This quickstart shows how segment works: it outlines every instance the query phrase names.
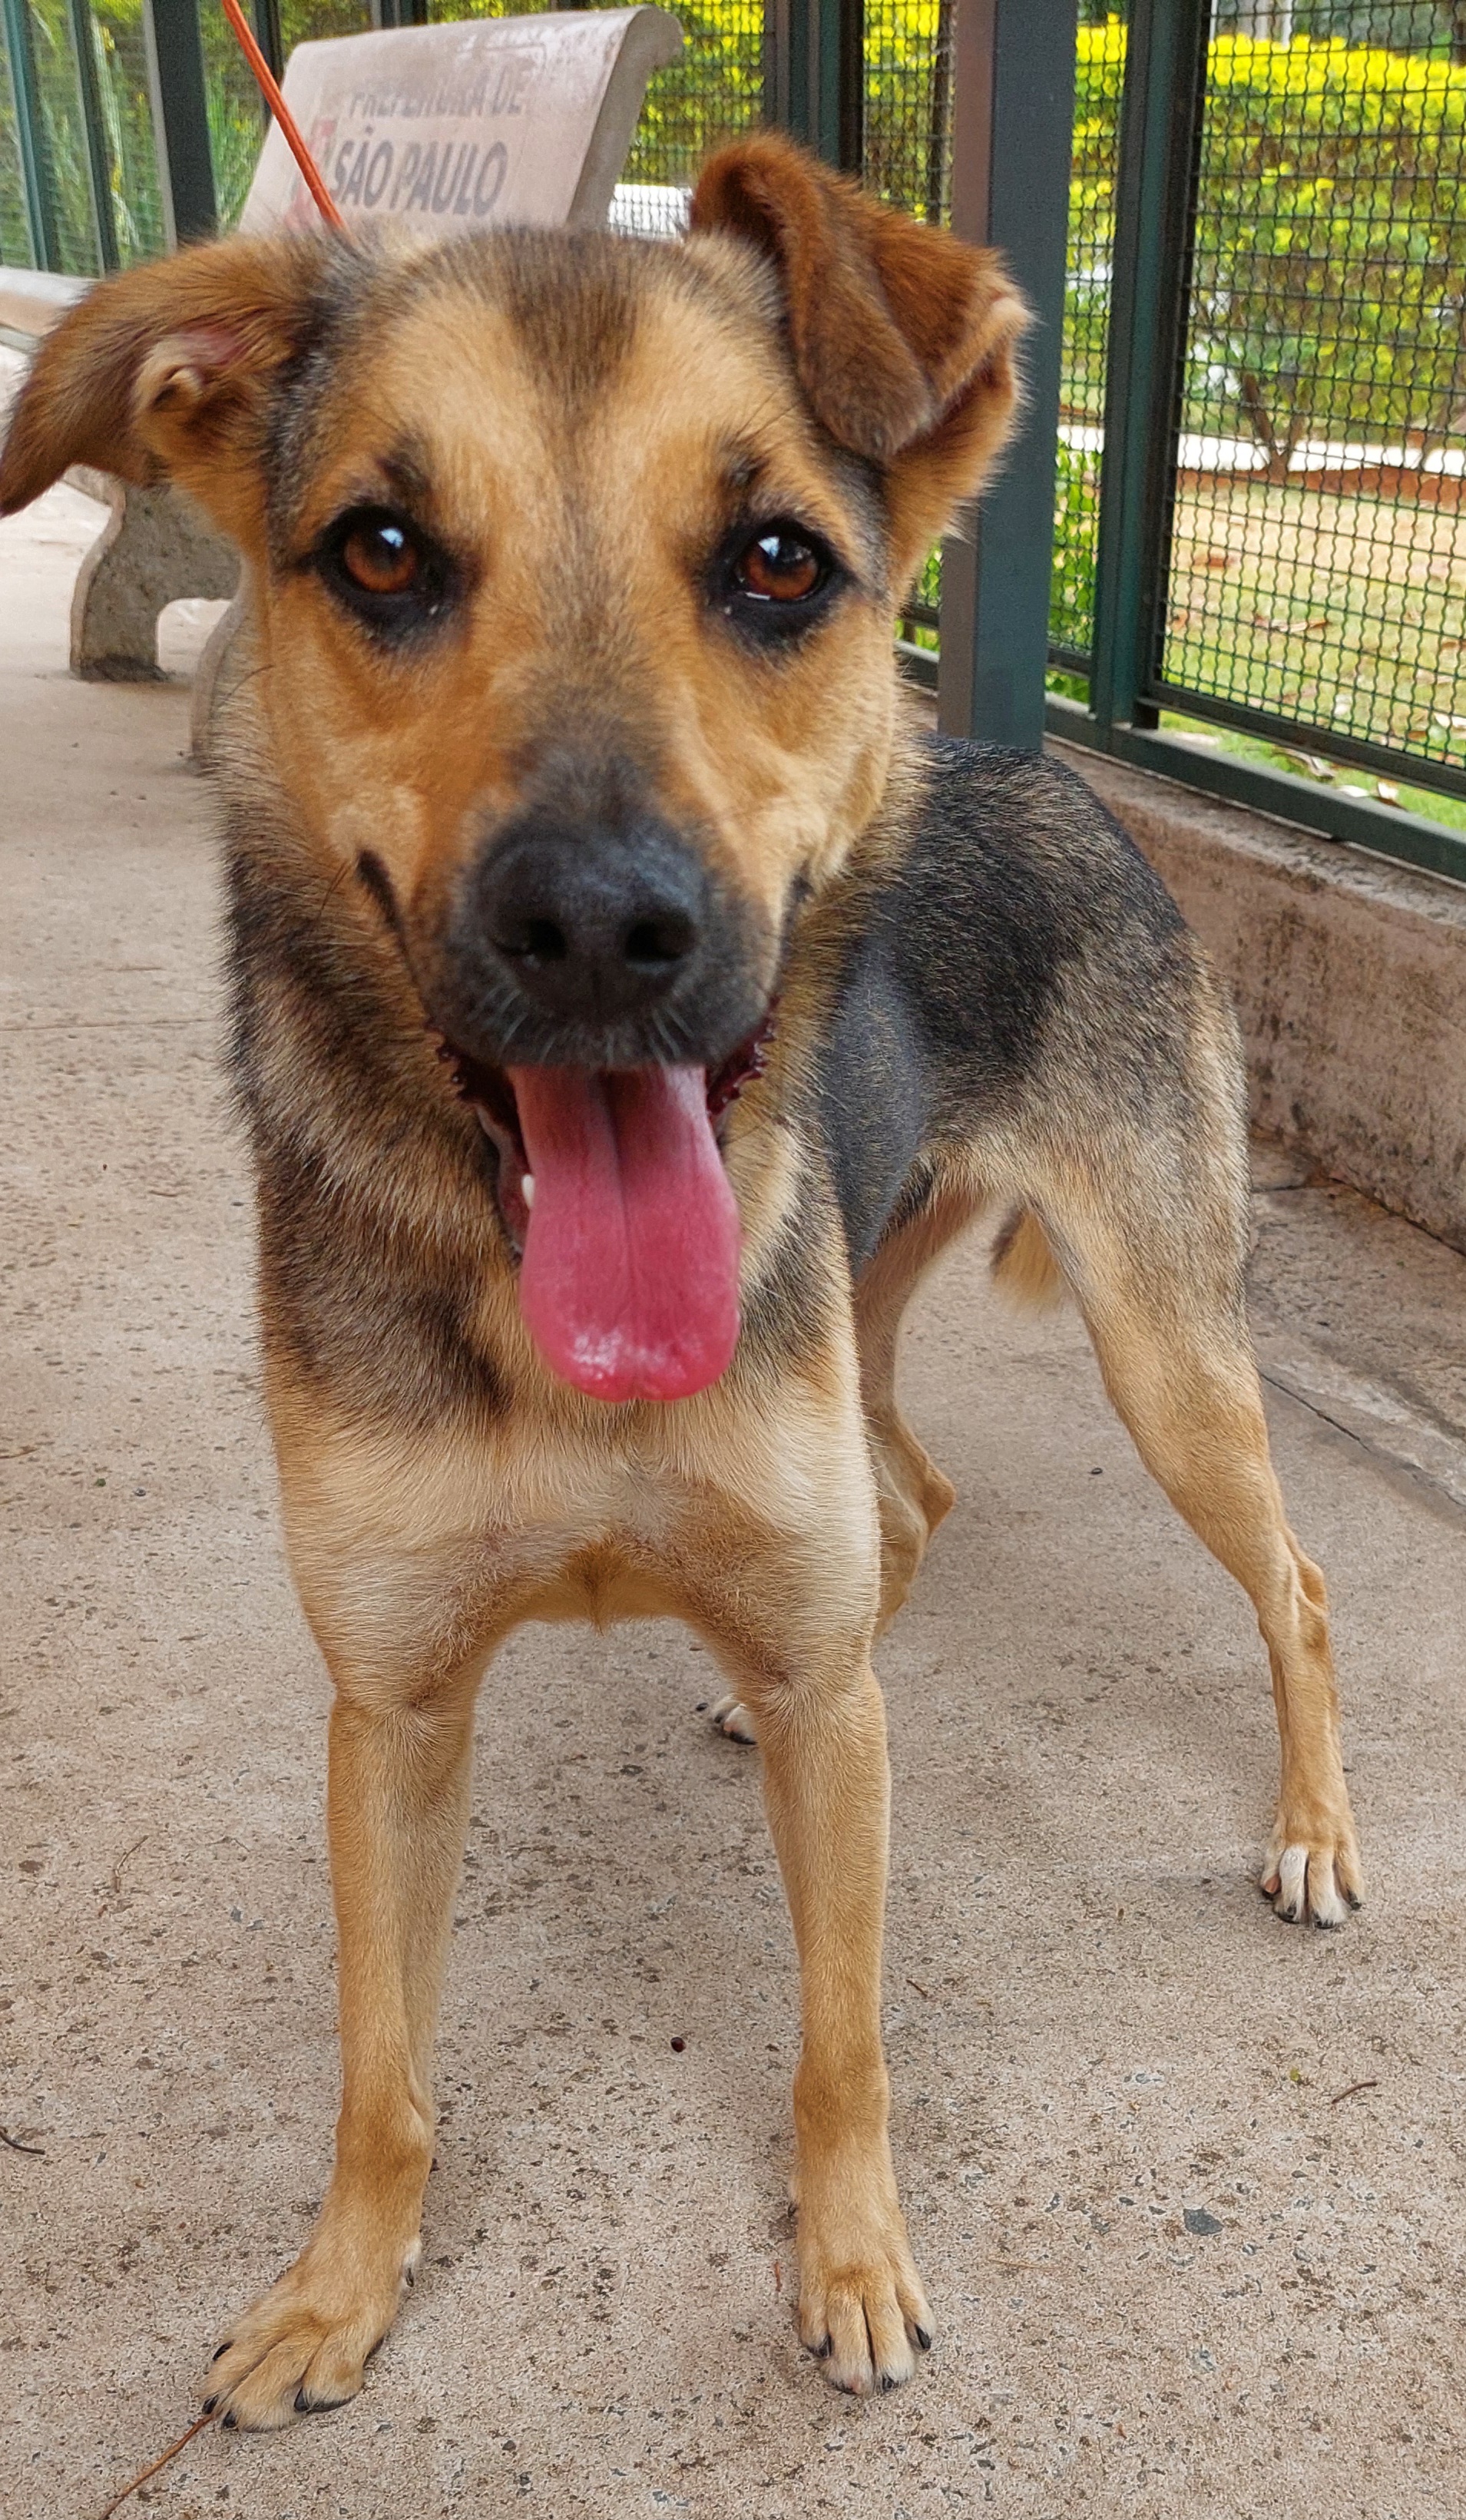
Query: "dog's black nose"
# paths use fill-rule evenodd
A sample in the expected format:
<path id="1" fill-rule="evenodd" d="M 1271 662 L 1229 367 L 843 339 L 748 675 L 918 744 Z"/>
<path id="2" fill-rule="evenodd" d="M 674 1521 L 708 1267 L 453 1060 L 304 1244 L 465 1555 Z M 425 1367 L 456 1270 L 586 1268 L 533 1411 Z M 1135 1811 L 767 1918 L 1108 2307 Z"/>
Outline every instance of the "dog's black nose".
<path id="1" fill-rule="evenodd" d="M 653 828 L 613 839 L 529 830 L 499 843 L 479 870 L 474 906 L 486 941 L 523 994 L 549 1014 L 581 1022 L 611 1022 L 649 1011 L 685 976 L 702 941 L 707 910 L 707 879 L 696 857 L 671 835 Z"/>

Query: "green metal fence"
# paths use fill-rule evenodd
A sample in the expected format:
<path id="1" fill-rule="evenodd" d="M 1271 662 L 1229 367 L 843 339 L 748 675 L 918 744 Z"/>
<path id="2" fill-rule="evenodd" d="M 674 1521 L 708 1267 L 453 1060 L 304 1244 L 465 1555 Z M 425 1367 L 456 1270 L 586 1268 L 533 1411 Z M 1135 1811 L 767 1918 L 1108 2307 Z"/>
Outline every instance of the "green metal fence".
<path id="1" fill-rule="evenodd" d="M 1159 630 L 1156 689 L 1180 704 L 1221 704 L 1239 720 L 1303 727 L 1335 748 L 1347 738 L 1355 760 L 1416 757 L 1466 797 L 1466 721 L 1457 688 L 1466 543 L 1459 521 L 1466 439 L 1466 67 L 1451 61 L 1434 7 L 1408 5 L 1372 13 L 1385 46 L 1302 38 L 1283 45 L 1224 33 L 1213 40 L 1207 67 L 1166 608 Z"/>
<path id="2" fill-rule="evenodd" d="M 1050 597 L 1050 654 L 1055 667 L 1086 672 L 1093 635 L 1093 603 L 1098 535 L 1100 472 L 1115 239 L 1115 190 L 1127 45 L 1124 8 L 1078 29 L 1073 146 L 1063 334 L 1063 378 L 1057 460 L 1054 559 Z"/>
<path id="3" fill-rule="evenodd" d="M 1111 22 L 1126 63 L 1120 113 L 1107 105 L 1076 138 L 1074 239 L 1096 144 L 1112 151 L 1109 200 L 1093 206 L 1115 236 L 1088 635 L 1059 629 L 1051 724 L 1082 740 L 1339 836 L 1466 879 L 1466 696 L 1462 611 L 1466 586 L 1466 16 L 1422 0 L 1208 9 L 1198 0 L 1133 0 L 1129 29 Z M 1055 579 L 1086 583 L 1061 506 Z M 1097 32 L 1080 30 L 1081 95 Z"/>
<path id="4" fill-rule="evenodd" d="M 927 220 L 944 223 L 950 215 L 953 121 L 953 0 L 866 0 L 864 19 L 864 69 L 860 170 L 866 186 Z M 939 644 L 940 554 L 933 553 L 898 628 L 898 640 L 910 670 L 924 683 L 934 684 Z"/>

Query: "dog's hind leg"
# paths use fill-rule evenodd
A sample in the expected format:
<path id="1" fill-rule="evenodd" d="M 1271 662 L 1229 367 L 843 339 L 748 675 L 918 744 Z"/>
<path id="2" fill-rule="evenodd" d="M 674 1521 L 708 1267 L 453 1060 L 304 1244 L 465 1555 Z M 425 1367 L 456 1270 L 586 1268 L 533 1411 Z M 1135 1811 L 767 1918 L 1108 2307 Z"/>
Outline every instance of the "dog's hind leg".
<path id="1" fill-rule="evenodd" d="M 954 1505 L 955 1491 L 904 1421 L 895 1394 L 899 1331 L 905 1309 L 923 1275 L 955 1236 L 972 1219 L 981 1201 L 976 1191 L 955 1180 L 939 1184 L 907 1212 L 898 1211 L 858 1282 L 855 1306 L 863 1402 L 878 1490 L 881 1532 L 881 1590 L 878 1632 L 889 1624 L 908 1597 L 931 1536 Z"/>
<path id="2" fill-rule="evenodd" d="M 1340 1925 L 1363 1889 L 1358 1848 L 1343 1769 L 1323 1578 L 1293 1538 L 1272 1465 L 1259 1381 L 1242 1307 L 1239 1259 L 1225 1229 L 1210 1230 L 1200 1203 L 1180 1218 L 1111 1212 L 1093 1191 L 1070 1187 L 1044 1207 L 1044 1226 L 1086 1317 L 1109 1394 L 1150 1470 L 1198 1536 L 1250 1595 L 1268 1652 L 1281 1746 L 1281 1786 L 1262 1885 L 1284 1919 Z"/>

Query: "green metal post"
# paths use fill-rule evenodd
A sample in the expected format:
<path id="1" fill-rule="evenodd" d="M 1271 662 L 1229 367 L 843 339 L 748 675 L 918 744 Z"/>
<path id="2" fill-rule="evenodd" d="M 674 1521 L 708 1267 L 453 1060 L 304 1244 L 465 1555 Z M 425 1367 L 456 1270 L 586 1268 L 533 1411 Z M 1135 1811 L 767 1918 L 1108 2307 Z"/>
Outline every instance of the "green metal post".
<path id="1" fill-rule="evenodd" d="M 58 271 L 61 259 L 52 190 L 48 178 L 27 0 L 1 0 L 15 101 L 18 138 L 27 222 L 35 266 Z"/>
<path id="2" fill-rule="evenodd" d="M 864 142 L 864 0 L 772 0 L 766 14 L 766 112 L 769 120 L 787 130 L 828 162 L 855 173 L 861 169 Z"/>
<path id="3" fill-rule="evenodd" d="M 76 60 L 78 87 L 85 138 L 94 231 L 100 264 L 104 272 L 118 269 L 119 259 L 111 189 L 111 165 L 104 120 L 96 53 L 96 31 L 89 0 L 68 0 L 68 13 Z"/>
<path id="4" fill-rule="evenodd" d="M 151 108 L 159 173 L 164 226 L 169 249 L 213 234 L 217 224 L 217 207 L 208 130 L 206 90 L 198 0 L 144 0 L 144 24 Z"/>
<path id="5" fill-rule="evenodd" d="M 1043 743 L 1077 33 L 1077 0 L 957 0 L 955 26 L 955 109 L 952 224 L 958 236 L 1000 248 L 1039 318 L 1025 347 L 1026 408 L 1020 430 L 964 539 L 949 538 L 943 552 L 939 722 L 945 732 L 1036 752 Z"/>
<path id="6" fill-rule="evenodd" d="M 270 68 L 278 81 L 283 77 L 285 57 L 280 6 L 280 0 L 250 0 L 256 39 Z"/>
<path id="7" fill-rule="evenodd" d="M 1157 725 L 1159 712 L 1144 697 L 1154 673 L 1168 572 L 1169 524 L 1178 422 L 1201 97 L 1210 0 L 1132 0 L 1116 195 L 1116 222 L 1089 705 L 1100 724 Z"/>

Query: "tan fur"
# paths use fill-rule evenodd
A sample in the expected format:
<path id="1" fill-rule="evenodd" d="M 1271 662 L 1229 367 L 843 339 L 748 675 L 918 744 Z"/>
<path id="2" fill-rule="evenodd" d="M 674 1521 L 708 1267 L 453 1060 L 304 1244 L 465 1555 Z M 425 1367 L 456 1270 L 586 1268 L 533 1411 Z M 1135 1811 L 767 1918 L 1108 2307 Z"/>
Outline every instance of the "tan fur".
<path id="1" fill-rule="evenodd" d="M 334 2171 L 317 2228 L 297 2262 L 235 2327 L 209 2384 L 229 2422 L 265 2427 L 352 2394 L 411 2274 L 432 2144 L 431 2038 L 467 1807 L 474 1693 L 499 1642 L 522 1620 L 677 1614 L 714 1645 L 754 1732 L 801 1961 L 804 2043 L 795 2089 L 800 2332 L 853 2391 L 907 2378 L 932 2325 L 897 2203 L 878 2016 L 888 1774 L 871 1639 L 899 1607 L 954 1493 L 900 1418 L 894 1377 L 902 1311 L 938 1252 L 985 1205 L 1014 1213 L 997 1253 L 1000 1282 L 1034 1300 L 1066 1279 L 1084 1307 L 1112 1395 L 1162 1485 L 1256 1601 L 1272 1663 L 1284 1755 L 1275 1859 L 1305 1844 L 1314 1904 L 1359 1877 L 1339 1757 L 1321 1582 L 1286 1529 L 1231 1280 L 1237 1151 L 1220 1119 L 1197 1213 L 1104 1100 L 1085 1105 L 1081 1055 L 1024 1143 L 997 1125 L 980 1150 L 946 1144 L 915 1210 L 898 1215 L 856 1287 L 827 1190 L 816 1195 L 788 1120 L 824 1030 L 851 891 L 885 864 L 912 783 L 891 655 L 891 615 L 922 555 L 990 467 L 1012 422 L 1023 308 L 998 260 L 898 217 L 767 136 L 727 151 L 704 175 L 685 254 L 645 259 L 631 321 L 614 310 L 546 347 L 459 263 L 403 250 L 366 275 L 377 316 L 339 338 L 309 444 L 291 450 L 270 510 L 270 384 L 312 339 L 345 265 L 322 243 L 219 245 L 102 286 L 43 348 L 0 462 L 0 510 L 20 506 L 75 460 L 181 481 L 240 542 L 251 590 L 253 653 L 221 750 L 260 887 L 371 1001 L 380 1102 L 338 1099 L 288 955 L 257 985 L 252 1091 L 290 1115 L 292 1157 L 347 1217 L 366 1184 L 387 1239 L 358 1264 L 345 1244 L 315 1255 L 327 1295 L 304 1330 L 288 1232 L 290 1185 L 261 1174 L 261 1291 L 268 1392 L 292 1571 L 333 1683 L 328 1821 L 339 1932 L 343 2090 Z M 766 1087 L 732 1115 L 726 1156 L 744 1224 L 744 1296 L 757 1299 L 798 1208 L 808 1336 L 779 1363 L 743 1348 L 719 1385 L 674 1408 L 603 1408 L 553 1379 L 523 1329 L 510 1253 L 474 1177 L 447 1156 L 476 1137 L 422 1029 L 447 900 L 480 837 L 565 724 L 645 742 L 666 815 L 692 829 L 774 947 L 782 904 L 808 895 Z M 826 633 L 777 668 L 713 636 L 687 560 L 751 466 L 778 507 L 817 524 L 853 572 L 853 592 Z M 434 531 L 470 562 L 471 592 L 452 635 L 392 665 L 348 625 L 304 559 L 344 505 L 388 497 L 405 464 L 422 483 Z M 453 1385 L 409 1408 L 411 1357 L 358 1355 L 345 1331 L 382 1256 L 462 1296 Z M 1227 1019 L 1199 968 L 1193 1056 L 1213 1107 L 1230 1107 Z M 370 850 L 401 910 L 397 935 L 354 878 Z M 1094 1188 L 1100 1176 L 1133 1185 L 1123 1231 Z"/>
<path id="2" fill-rule="evenodd" d="M 994 1280 L 1000 1292 L 1013 1302 L 1038 1310 L 1053 1308 L 1063 1301 L 1066 1290 L 1064 1277 L 1037 1218 L 1027 1209 L 1018 1209 L 1009 1216 L 995 1241 L 991 1263 Z"/>
<path id="3" fill-rule="evenodd" d="M 882 1539 L 880 1629 L 888 1625 L 907 1598 L 931 1536 L 955 1502 L 955 1491 L 921 1447 L 901 1415 L 895 1392 L 900 1321 L 919 1282 L 947 1245 L 971 1221 L 981 1196 L 957 1178 L 947 1182 L 909 1224 L 886 1236 L 856 1289 L 856 1315 L 864 1403 L 878 1490 Z"/>

